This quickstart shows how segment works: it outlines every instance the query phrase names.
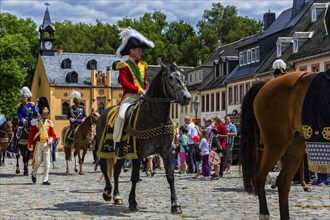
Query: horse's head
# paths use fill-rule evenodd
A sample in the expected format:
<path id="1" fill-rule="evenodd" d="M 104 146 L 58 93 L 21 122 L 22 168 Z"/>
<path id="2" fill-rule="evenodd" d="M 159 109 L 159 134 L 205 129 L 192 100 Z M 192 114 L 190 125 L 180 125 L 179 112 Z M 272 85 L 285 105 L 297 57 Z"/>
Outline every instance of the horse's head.
<path id="1" fill-rule="evenodd" d="M 162 90 L 163 94 L 166 98 L 170 98 L 173 101 L 177 102 L 181 105 L 187 105 L 190 103 L 191 97 L 190 93 L 187 89 L 184 79 L 183 70 L 178 68 L 176 64 L 171 64 L 167 66 L 165 64 L 161 63 L 162 69 L 161 75 L 162 81 Z"/>
<path id="2" fill-rule="evenodd" d="M 92 112 L 91 117 L 91 124 L 96 124 L 100 116 L 97 112 Z"/>
<path id="3" fill-rule="evenodd" d="M 12 135 L 13 133 L 12 129 L 13 125 L 12 127 L 12 122 L 11 120 L 7 120 L 1 127 L 1 130 L 8 135 Z"/>

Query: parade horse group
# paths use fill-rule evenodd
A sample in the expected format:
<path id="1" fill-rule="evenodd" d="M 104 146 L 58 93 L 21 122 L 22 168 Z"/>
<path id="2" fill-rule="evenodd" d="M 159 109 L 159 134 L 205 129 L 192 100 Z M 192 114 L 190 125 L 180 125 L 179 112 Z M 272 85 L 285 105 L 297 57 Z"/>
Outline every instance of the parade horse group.
<path id="1" fill-rule="evenodd" d="M 303 161 L 306 151 L 306 145 L 302 123 L 302 116 L 304 100 L 308 89 L 312 81 L 315 77 L 322 77 L 323 82 L 328 82 L 324 73 L 293 72 L 284 75 L 265 83 L 260 83 L 255 85 L 248 91 L 243 100 L 241 116 L 241 157 L 244 187 L 245 191 L 256 194 L 259 200 L 259 215 L 260 219 L 269 219 L 269 211 L 267 205 L 265 190 L 265 181 L 268 173 L 277 161 L 284 155 L 284 160 L 282 168 L 276 182 L 278 189 L 279 206 L 281 219 L 290 219 L 289 212 L 288 197 L 290 190 L 292 180 L 298 169 L 303 170 Z M 320 93 L 317 96 L 324 97 L 330 93 L 329 82 L 325 88 L 318 91 L 325 91 L 325 95 Z M 326 106 L 321 106 L 330 112 L 330 102 L 328 101 Z"/>
<path id="2" fill-rule="evenodd" d="M 191 96 L 186 87 L 182 70 L 178 68 L 175 64 L 166 65 L 162 64 L 162 69 L 153 79 L 144 97 L 141 97 L 139 104 L 140 114 L 134 119 L 136 122 L 135 132 L 140 133 L 152 130 L 160 130 L 164 127 L 170 127 L 174 125 L 170 117 L 170 109 L 172 101 L 184 106 L 190 104 Z M 136 211 L 140 209 L 136 200 L 136 186 L 140 177 L 140 169 L 141 159 L 157 153 L 161 155 L 165 166 L 167 182 L 169 183 L 171 194 L 171 212 L 178 214 L 182 213 L 181 207 L 177 200 L 174 182 L 174 167 L 172 163 L 172 152 L 171 145 L 174 135 L 174 127 L 172 133 L 165 133 L 159 132 L 157 135 L 144 138 L 136 138 L 136 145 L 137 159 L 132 159 L 132 166 L 131 181 L 132 183 L 128 201 L 130 211 Z M 112 167 L 107 164 L 113 164 L 113 159 L 102 158 L 101 155 L 100 162 L 101 170 L 104 176 L 105 186 L 103 194 L 103 198 L 107 201 L 111 200 L 112 192 L 112 186 L 110 182 L 111 177 L 107 174 Z M 119 191 L 119 181 L 118 181 L 122 166 L 124 162 L 125 158 L 118 158 L 114 166 L 114 187 L 113 196 L 115 204 L 122 204 Z M 108 126 L 106 119 L 107 113 L 114 107 L 110 107 L 104 111 L 101 115 L 97 124 L 96 131 L 96 142 L 99 147 L 104 143 L 100 143 L 104 129 Z"/>

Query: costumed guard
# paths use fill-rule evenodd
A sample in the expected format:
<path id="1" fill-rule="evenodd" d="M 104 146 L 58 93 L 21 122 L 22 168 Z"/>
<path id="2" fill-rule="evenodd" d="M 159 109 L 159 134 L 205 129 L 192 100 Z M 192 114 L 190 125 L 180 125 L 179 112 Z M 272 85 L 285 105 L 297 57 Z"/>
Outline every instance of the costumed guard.
<path id="1" fill-rule="evenodd" d="M 51 146 L 56 137 L 54 130 L 54 125 L 52 121 L 48 119 L 49 113 L 50 112 L 47 98 L 41 96 L 37 101 L 37 110 L 40 115 L 39 119 L 34 119 L 31 121 L 31 125 L 28 140 L 28 146 L 29 150 L 33 150 L 33 161 L 34 165 L 31 177 L 33 183 L 36 183 L 36 178 L 38 169 L 43 161 L 43 185 L 50 185 L 50 182 L 48 180 L 50 166 Z"/>
<path id="2" fill-rule="evenodd" d="M 81 93 L 75 90 L 73 90 L 70 95 L 71 99 L 72 99 L 74 104 L 70 107 L 67 117 L 70 122 L 70 129 L 66 139 L 66 144 L 69 145 L 73 143 L 73 136 L 76 129 L 78 125 L 79 125 L 85 120 L 86 116 L 85 110 L 83 106 L 80 105 L 81 95 Z"/>
<path id="3" fill-rule="evenodd" d="M 274 77 L 276 78 L 285 74 L 286 74 L 285 70 L 287 65 L 286 64 L 282 59 L 278 59 L 274 61 L 272 66 L 274 70 Z"/>
<path id="4" fill-rule="evenodd" d="M 121 62 L 117 63 L 116 69 L 119 70 L 119 79 L 122 86 L 123 92 L 123 98 L 120 107 L 118 116 L 115 122 L 113 134 L 113 139 L 115 148 L 115 152 L 118 157 L 124 157 L 124 151 L 121 142 L 122 131 L 124 126 L 125 120 L 125 115 L 127 110 L 129 106 L 136 104 L 140 97 L 148 87 L 148 84 L 146 80 L 146 75 L 147 63 L 140 61 L 142 54 L 142 50 L 149 47 L 154 47 L 154 43 L 146 38 L 141 34 L 135 30 L 130 28 L 123 28 L 120 34 L 120 38 L 122 39 L 122 43 L 116 52 L 116 55 L 121 58 L 122 56 L 129 55 L 128 60 Z"/>
<path id="5" fill-rule="evenodd" d="M 18 142 L 17 132 L 18 130 L 23 128 L 23 125 L 27 122 L 28 118 L 32 115 L 36 118 L 38 118 L 38 113 L 36 112 L 35 105 L 34 103 L 29 101 L 32 95 L 31 90 L 27 87 L 25 86 L 20 90 L 21 94 L 21 98 L 22 102 L 21 103 L 17 105 L 17 115 L 19 119 L 19 120 L 18 124 L 14 130 L 14 134 L 12 138 L 9 150 L 10 151 L 14 153 L 17 153 L 17 140 Z"/>

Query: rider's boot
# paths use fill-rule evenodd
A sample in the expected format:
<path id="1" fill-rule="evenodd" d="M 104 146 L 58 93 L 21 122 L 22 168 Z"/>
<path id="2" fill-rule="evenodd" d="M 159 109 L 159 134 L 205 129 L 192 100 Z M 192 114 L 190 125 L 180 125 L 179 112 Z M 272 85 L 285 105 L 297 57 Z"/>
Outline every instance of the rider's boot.
<path id="1" fill-rule="evenodd" d="M 124 150 L 122 144 L 119 142 L 115 142 L 114 145 L 115 155 L 120 158 L 124 157 Z"/>

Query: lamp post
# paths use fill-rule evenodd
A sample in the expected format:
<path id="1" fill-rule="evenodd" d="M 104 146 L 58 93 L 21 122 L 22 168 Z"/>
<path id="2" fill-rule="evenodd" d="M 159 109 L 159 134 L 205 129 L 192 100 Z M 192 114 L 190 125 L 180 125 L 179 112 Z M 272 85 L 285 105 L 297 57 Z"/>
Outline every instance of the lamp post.
<path id="1" fill-rule="evenodd" d="M 196 96 L 194 101 L 193 102 L 192 101 L 195 112 L 195 117 L 197 120 L 197 115 L 198 109 L 200 102 L 198 99 L 198 97 Z"/>

